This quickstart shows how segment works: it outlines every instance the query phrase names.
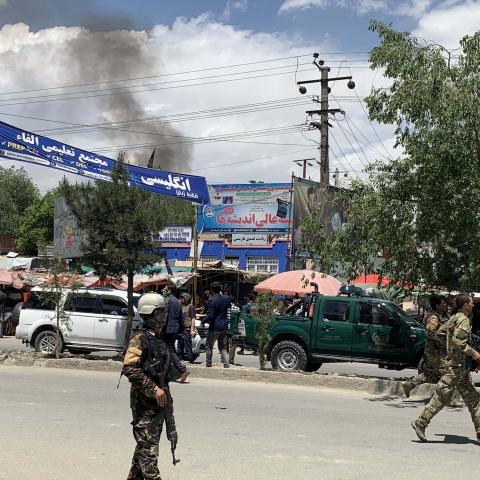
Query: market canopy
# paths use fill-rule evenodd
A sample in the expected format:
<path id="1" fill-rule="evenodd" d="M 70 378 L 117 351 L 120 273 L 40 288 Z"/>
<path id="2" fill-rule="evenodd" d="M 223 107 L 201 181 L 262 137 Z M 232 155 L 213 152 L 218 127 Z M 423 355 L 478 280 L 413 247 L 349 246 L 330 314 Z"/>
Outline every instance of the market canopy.
<path id="1" fill-rule="evenodd" d="M 289 295 L 293 296 L 297 294 L 300 296 L 313 292 L 314 288 L 311 284 L 312 281 L 318 285 L 319 293 L 326 295 L 337 295 L 341 286 L 341 282 L 329 275 L 309 270 L 295 270 L 281 273 L 273 276 L 261 282 L 255 286 L 254 290 L 258 292 L 271 292 L 277 294 Z"/>
<path id="2" fill-rule="evenodd" d="M 31 163 L 87 177 L 96 180 L 111 181 L 111 173 L 115 166 L 116 161 L 107 157 L 77 148 L 34 133 L 23 130 L 4 122 L 0 122 L 0 158 Z M 131 185 L 157 194 L 171 196 L 199 204 L 209 204 L 209 197 L 208 188 L 204 177 L 157 170 L 130 164 L 125 165 L 129 175 L 129 181 Z"/>
<path id="3" fill-rule="evenodd" d="M 362 275 L 350 281 L 349 283 L 357 285 L 358 284 L 365 286 L 371 287 L 384 286 L 388 286 L 391 282 L 391 278 L 383 276 L 380 282 L 380 275 L 376 274 L 369 274 L 367 275 Z"/>

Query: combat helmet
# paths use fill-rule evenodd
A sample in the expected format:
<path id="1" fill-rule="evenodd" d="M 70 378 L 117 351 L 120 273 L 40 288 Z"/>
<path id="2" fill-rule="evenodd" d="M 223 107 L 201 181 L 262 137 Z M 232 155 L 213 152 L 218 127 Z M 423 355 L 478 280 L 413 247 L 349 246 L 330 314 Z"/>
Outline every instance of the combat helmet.
<path id="1" fill-rule="evenodd" d="M 160 294 L 152 292 L 153 293 L 147 293 L 141 296 L 139 300 L 137 310 L 140 315 L 151 315 L 154 310 L 160 309 L 164 310 L 166 305 L 165 298 Z"/>

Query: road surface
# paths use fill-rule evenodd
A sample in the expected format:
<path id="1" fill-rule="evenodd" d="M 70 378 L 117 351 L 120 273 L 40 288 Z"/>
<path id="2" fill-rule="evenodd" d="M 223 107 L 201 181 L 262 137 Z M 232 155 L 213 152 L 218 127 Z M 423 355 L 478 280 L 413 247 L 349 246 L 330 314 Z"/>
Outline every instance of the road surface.
<path id="1" fill-rule="evenodd" d="M 407 369 L 400 371 L 381 369 L 376 365 L 357 363 L 332 363 L 322 365 L 319 371 L 321 373 L 330 373 L 353 374 L 363 376 L 375 376 L 399 378 L 410 377 L 416 374 L 415 369 Z M 27 351 L 31 350 L 28 346 L 22 345 L 21 341 L 11 337 L 0 338 L 0 351 Z M 245 355 L 236 355 L 235 362 L 240 365 L 258 368 L 259 364 L 258 357 L 251 354 L 252 353 L 247 351 Z M 214 362 L 220 363 L 220 356 L 216 351 L 214 357 Z M 99 355 L 112 356 L 114 352 L 97 352 Z M 198 361 L 205 362 L 205 354 L 201 354 Z"/>
<path id="2" fill-rule="evenodd" d="M 479 447 L 475 440 L 467 409 L 447 409 L 436 418 L 428 432 L 431 443 L 419 444 L 409 423 L 420 411 L 422 403 L 360 393 L 309 387 L 284 386 L 192 378 L 190 384 L 172 386 L 180 439 L 178 450 L 181 463 L 175 467 L 171 465 L 168 446 L 163 439 L 161 446 L 161 473 L 164 480 L 196 479 L 261 480 L 309 480 L 319 478 L 326 480 L 386 480 L 471 478 L 478 469 Z M 117 391 L 118 375 L 111 373 L 0 366 L 2 393 L 0 397 L 2 453 L 0 457 L 0 479 L 45 480 L 117 480 L 126 478 L 134 445 L 129 425 L 128 384 L 125 378 Z"/>

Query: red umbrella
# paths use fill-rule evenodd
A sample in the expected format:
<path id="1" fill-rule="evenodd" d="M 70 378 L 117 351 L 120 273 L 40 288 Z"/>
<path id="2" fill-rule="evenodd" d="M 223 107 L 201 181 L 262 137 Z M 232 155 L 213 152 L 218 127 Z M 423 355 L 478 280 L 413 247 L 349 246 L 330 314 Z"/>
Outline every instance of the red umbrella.
<path id="1" fill-rule="evenodd" d="M 254 290 L 258 292 L 271 292 L 276 294 L 293 295 L 297 294 L 302 297 L 307 293 L 311 293 L 314 289 L 310 283 L 313 282 L 317 284 L 320 293 L 326 295 L 337 295 L 339 291 L 341 284 L 338 280 L 331 276 L 318 272 L 307 270 L 295 270 L 281 273 L 273 276 L 261 282 L 255 286 Z M 304 283 L 308 281 L 308 286 Z"/>

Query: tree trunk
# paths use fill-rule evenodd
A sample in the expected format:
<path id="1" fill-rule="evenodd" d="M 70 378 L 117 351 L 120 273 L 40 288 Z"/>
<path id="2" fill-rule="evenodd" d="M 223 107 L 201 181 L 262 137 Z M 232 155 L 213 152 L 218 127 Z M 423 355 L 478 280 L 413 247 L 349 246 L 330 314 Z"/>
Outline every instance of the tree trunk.
<path id="1" fill-rule="evenodd" d="M 127 322 L 124 340 L 124 355 L 128 347 L 128 344 L 130 339 L 133 322 L 133 318 L 134 314 L 133 309 L 133 282 L 134 274 L 133 267 L 129 267 L 127 274 L 127 295 L 128 307 Z"/>
<path id="2" fill-rule="evenodd" d="M 59 350 L 60 344 L 60 311 L 59 302 L 57 302 L 56 307 L 56 338 L 55 353 L 56 359 L 60 359 L 60 348 Z"/>

